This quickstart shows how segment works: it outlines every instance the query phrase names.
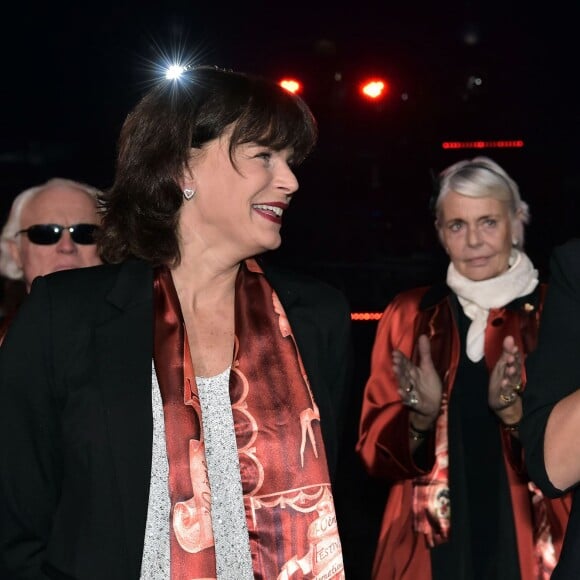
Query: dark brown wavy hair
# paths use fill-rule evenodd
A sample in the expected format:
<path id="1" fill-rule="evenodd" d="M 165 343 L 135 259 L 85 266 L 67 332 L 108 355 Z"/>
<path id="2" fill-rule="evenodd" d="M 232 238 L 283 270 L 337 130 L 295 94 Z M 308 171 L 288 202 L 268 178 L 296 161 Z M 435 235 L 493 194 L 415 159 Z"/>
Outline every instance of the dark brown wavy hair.
<path id="1" fill-rule="evenodd" d="M 230 160 L 237 145 L 253 142 L 278 151 L 287 148 L 293 150 L 291 163 L 299 165 L 310 152 L 317 141 L 317 126 L 311 111 L 302 99 L 280 87 L 276 83 L 257 77 L 210 67 L 197 67 L 184 73 L 180 79 L 164 81 L 148 92 L 126 118 L 120 133 L 115 178 L 111 188 L 98 197 L 103 226 L 98 237 L 99 250 L 104 262 L 117 263 L 129 258 L 141 258 L 153 264 L 178 264 L 181 258 L 177 228 L 179 212 L 183 202 L 183 193 L 179 184 L 193 148 L 201 148 L 204 144 L 221 136 L 227 129 L 232 128 L 229 150 Z"/>

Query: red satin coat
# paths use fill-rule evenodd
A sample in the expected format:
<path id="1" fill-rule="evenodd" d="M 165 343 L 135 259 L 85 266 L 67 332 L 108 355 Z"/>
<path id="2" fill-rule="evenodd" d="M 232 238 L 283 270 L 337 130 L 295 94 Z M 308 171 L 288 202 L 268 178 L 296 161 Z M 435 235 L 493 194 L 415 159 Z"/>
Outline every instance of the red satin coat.
<path id="1" fill-rule="evenodd" d="M 433 361 L 443 381 L 443 388 L 449 395 L 452 390 L 460 357 L 460 340 L 447 287 L 422 287 L 399 294 L 386 309 L 379 323 L 372 352 L 370 377 L 365 387 L 357 450 L 370 475 L 387 480 L 392 485 L 385 509 L 373 567 L 373 578 L 380 580 L 427 580 L 432 577 L 429 549 L 423 536 L 414 532 L 412 508 L 412 478 L 428 473 L 415 464 L 410 449 L 409 434 L 409 409 L 401 403 L 396 379 L 392 371 L 391 354 L 395 348 L 413 358 L 418 335 L 425 332 L 430 338 Z M 512 335 L 524 355 L 535 347 L 545 287 L 541 286 L 530 296 L 513 302 L 506 307 L 490 310 L 485 333 L 485 362 L 489 371 L 493 368 L 502 352 L 502 343 L 505 336 Z M 513 437 L 502 429 L 502 445 L 513 510 L 522 580 L 535 580 L 534 569 L 532 513 L 528 481 L 519 444 L 512 447 Z M 548 508 L 554 544 L 559 555 L 571 501 L 569 496 L 550 501 Z M 431 468 L 434 461 L 435 439 L 432 435 L 426 442 Z"/>

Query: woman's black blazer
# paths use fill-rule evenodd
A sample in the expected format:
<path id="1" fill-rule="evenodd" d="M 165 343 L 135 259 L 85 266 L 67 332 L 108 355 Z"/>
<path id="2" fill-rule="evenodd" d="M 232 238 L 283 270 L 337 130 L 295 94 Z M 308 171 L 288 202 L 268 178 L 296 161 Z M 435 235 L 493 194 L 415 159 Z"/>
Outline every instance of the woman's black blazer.
<path id="1" fill-rule="evenodd" d="M 152 415 L 151 388 L 153 329 L 153 268 L 138 260 L 118 265 L 108 265 L 56 273 L 37 280 L 11 326 L 0 352 L 0 553 L 8 578 L 73 578 L 79 580 L 127 580 L 139 578 L 149 491 L 152 444 Z M 335 470 L 351 368 L 350 318 L 346 300 L 340 291 L 312 279 L 264 267 L 265 272 L 284 305 L 298 343 L 320 413 L 331 477 Z"/>

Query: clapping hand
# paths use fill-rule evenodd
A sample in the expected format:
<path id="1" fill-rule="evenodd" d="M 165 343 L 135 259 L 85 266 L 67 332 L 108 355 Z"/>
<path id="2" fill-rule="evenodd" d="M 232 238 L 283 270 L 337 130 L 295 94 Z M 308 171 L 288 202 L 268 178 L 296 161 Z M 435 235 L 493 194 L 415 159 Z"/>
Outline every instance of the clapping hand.
<path id="1" fill-rule="evenodd" d="M 511 425 L 517 424 L 521 419 L 523 411 L 520 394 L 522 387 L 522 364 L 521 355 L 512 336 L 506 336 L 503 342 L 503 351 L 491 374 L 488 392 L 488 403 L 490 407 L 504 424 Z"/>
<path id="2" fill-rule="evenodd" d="M 404 404 L 410 407 L 412 415 L 412 424 L 419 429 L 426 430 L 431 428 L 440 412 L 442 397 L 442 385 L 441 380 L 433 364 L 429 339 L 425 334 L 418 337 L 419 366 L 417 366 L 399 350 L 393 351 L 392 355 L 393 371 L 398 381 L 399 387 L 398 392 Z"/>

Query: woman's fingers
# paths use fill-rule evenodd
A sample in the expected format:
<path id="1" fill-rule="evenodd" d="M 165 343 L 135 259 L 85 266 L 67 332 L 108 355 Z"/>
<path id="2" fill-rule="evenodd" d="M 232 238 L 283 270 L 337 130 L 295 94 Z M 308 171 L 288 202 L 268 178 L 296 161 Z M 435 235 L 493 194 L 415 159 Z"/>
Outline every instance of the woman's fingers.
<path id="1" fill-rule="evenodd" d="M 399 394 L 401 397 L 403 404 L 413 409 L 417 408 L 420 402 L 419 395 L 416 390 L 412 389 L 409 393 L 405 390 L 400 389 Z"/>
<path id="2" fill-rule="evenodd" d="M 431 348 L 429 338 L 425 335 L 420 335 L 417 342 L 418 350 L 420 358 L 420 364 L 422 368 L 432 368 L 433 364 L 431 356 Z"/>

